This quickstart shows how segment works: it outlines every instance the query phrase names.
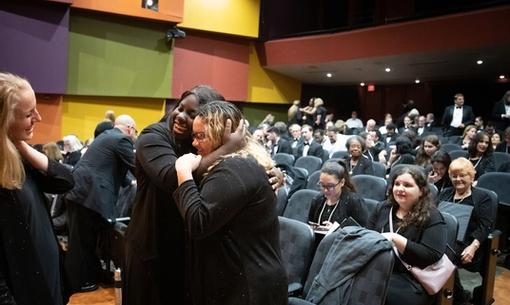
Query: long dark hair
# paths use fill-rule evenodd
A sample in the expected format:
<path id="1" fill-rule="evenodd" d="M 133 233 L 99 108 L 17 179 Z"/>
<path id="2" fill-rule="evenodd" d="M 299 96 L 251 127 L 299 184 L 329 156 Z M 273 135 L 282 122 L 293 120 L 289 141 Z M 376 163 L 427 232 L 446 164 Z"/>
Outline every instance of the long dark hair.
<path id="1" fill-rule="evenodd" d="M 430 218 L 430 209 L 434 206 L 428 185 L 427 179 L 421 167 L 414 165 L 408 165 L 397 169 L 391 179 L 388 198 L 388 202 L 396 209 L 398 209 L 399 205 L 396 201 L 393 195 L 393 191 L 395 180 L 400 176 L 404 174 L 409 174 L 413 179 L 422 192 L 422 196 L 418 200 L 409 212 L 404 218 L 401 225 L 404 228 L 411 225 L 415 225 L 420 226 L 424 224 L 424 222 Z"/>
<path id="2" fill-rule="evenodd" d="M 336 177 L 340 182 L 343 178 L 345 182 L 342 188 L 342 191 L 346 189 L 352 192 L 355 192 L 355 188 L 350 179 L 350 176 L 348 172 L 344 162 L 342 161 L 338 161 L 340 162 L 326 162 L 321 169 L 321 173 L 327 174 Z"/>
<path id="3" fill-rule="evenodd" d="M 486 150 L 483 154 L 482 156 L 485 157 L 492 155 L 493 151 L 492 143 L 491 138 L 485 131 L 479 131 L 470 142 L 468 146 L 468 152 L 470 157 L 476 157 L 477 155 L 477 146 L 479 142 L 483 140 L 483 137 L 487 137 L 489 142 L 489 144 Z"/>

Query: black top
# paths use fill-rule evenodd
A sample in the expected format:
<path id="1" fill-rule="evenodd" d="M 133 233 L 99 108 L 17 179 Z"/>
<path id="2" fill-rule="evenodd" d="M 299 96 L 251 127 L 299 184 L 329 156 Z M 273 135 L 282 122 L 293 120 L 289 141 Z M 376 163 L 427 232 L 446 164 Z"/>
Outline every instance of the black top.
<path id="1" fill-rule="evenodd" d="M 407 238 L 407 243 L 404 252 L 400 253 L 400 257 L 408 264 L 422 268 L 430 265 L 438 261 L 446 251 L 447 243 L 447 229 L 446 224 L 440 212 L 433 206 L 429 211 L 430 217 L 422 226 L 411 225 L 398 231 L 399 234 Z M 390 232 L 388 215 L 389 215 L 391 204 L 387 202 L 382 202 L 377 207 L 369 219 L 367 228 L 380 232 Z M 393 208 L 392 218 L 394 230 L 398 229 L 401 221 L 396 215 L 397 209 Z M 403 273 L 407 272 L 406 268 L 396 259 L 393 271 Z"/>
<path id="2" fill-rule="evenodd" d="M 37 304 L 58 305 L 63 304 L 63 291 L 60 279 L 60 260 L 57 240 L 54 233 L 50 217 L 45 202 L 43 192 L 58 194 L 66 191 L 72 188 L 74 182 L 71 172 L 64 166 L 55 161 L 49 161 L 47 173 L 42 173 L 25 163 L 26 181 L 20 190 L 14 190 L 0 189 L 0 244 L 2 248 L 0 252 L 0 288 L 3 304 Z M 12 297 L 15 302 L 8 301 Z"/>
<path id="3" fill-rule="evenodd" d="M 64 155 L 63 163 L 66 164 L 68 164 L 74 167 L 78 162 L 80 159 L 82 155 L 81 151 L 77 150 L 79 151 L 70 152 Z"/>
<path id="4" fill-rule="evenodd" d="M 239 157 L 228 157 L 213 168 L 202 181 L 200 191 L 193 180 L 189 180 L 180 185 L 174 195 L 179 211 L 184 219 L 190 240 L 188 244 L 191 250 L 188 258 L 191 262 L 188 266 L 192 285 L 190 289 L 194 304 L 250 305 L 287 304 L 287 278 L 281 259 L 279 241 L 279 229 L 275 195 L 267 180 L 266 171 L 253 160 Z"/>
<path id="5" fill-rule="evenodd" d="M 372 161 L 362 154 L 361 156 L 358 160 L 357 164 L 353 167 L 351 164 L 352 157 L 348 157 L 345 162 L 346 162 L 347 168 L 349 171 L 349 175 L 352 176 L 363 174 L 368 175 L 374 175 L 374 171 L 372 163 Z"/>
<path id="6" fill-rule="evenodd" d="M 124 287 L 134 287 L 122 290 L 126 304 L 138 304 L 139 300 L 150 301 L 152 305 L 172 303 L 179 304 L 184 303 L 185 266 L 185 238 L 184 225 L 171 194 L 177 187 L 177 178 L 175 168 L 175 162 L 178 157 L 186 153 L 194 151 L 190 143 L 178 145 L 172 135 L 166 122 L 162 122 L 151 125 L 143 130 L 136 143 L 136 167 L 137 191 L 133 211 L 126 235 L 126 262 L 127 266 Z M 149 273 L 150 278 L 140 282 L 137 271 Z M 156 296 L 151 295 L 151 291 L 162 292 Z"/>
<path id="7" fill-rule="evenodd" d="M 351 217 L 357 221 L 361 226 L 366 226 L 368 218 L 368 213 L 361 198 L 357 194 L 344 189 L 336 206 L 330 206 L 326 205 L 326 197 L 321 194 L 313 199 L 310 210 L 308 220 L 321 224 L 326 221 L 342 223 L 345 218 Z"/>
<path id="8" fill-rule="evenodd" d="M 487 172 L 493 172 L 496 170 L 495 167 L 494 158 L 492 154 L 491 154 L 487 156 L 482 156 L 481 158 L 473 159 L 469 158 L 469 159 L 475 168 L 476 171 L 475 178 L 473 179 L 477 180 L 482 175 Z"/>

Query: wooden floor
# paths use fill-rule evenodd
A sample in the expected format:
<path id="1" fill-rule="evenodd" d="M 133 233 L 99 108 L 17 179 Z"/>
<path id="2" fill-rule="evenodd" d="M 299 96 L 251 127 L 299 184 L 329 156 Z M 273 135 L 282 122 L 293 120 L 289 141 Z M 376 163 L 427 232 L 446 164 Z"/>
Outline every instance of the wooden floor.
<path id="1" fill-rule="evenodd" d="M 92 292 L 75 294 L 71 298 L 69 305 L 114 305 L 115 303 L 114 288 L 105 288 L 101 287 L 97 290 Z M 495 301 L 494 305 L 506 305 L 510 304 L 510 270 L 502 268 L 502 272 L 497 275 L 495 283 L 494 295 Z"/>

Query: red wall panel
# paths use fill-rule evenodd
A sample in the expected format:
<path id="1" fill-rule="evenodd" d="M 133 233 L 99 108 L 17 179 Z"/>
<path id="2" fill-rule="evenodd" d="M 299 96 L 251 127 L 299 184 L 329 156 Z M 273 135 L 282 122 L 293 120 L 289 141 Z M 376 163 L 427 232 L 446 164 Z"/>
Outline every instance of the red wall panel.
<path id="1" fill-rule="evenodd" d="M 198 84 L 206 84 L 212 86 L 225 96 L 227 100 L 243 101 L 247 99 L 248 87 L 249 53 L 249 42 L 241 39 L 226 37 L 214 36 L 204 37 L 196 35 L 188 35 L 185 39 L 177 40 L 174 46 L 174 58 L 173 73 L 172 96 L 177 98 L 185 91 Z"/>

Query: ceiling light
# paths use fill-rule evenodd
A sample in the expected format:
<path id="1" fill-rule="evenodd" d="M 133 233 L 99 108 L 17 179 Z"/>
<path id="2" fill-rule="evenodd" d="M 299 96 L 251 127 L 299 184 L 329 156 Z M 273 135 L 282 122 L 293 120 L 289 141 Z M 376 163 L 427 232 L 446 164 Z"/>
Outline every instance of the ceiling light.
<path id="1" fill-rule="evenodd" d="M 501 75 L 500 74 L 499 79 L 505 79 L 506 78 L 505 75 Z"/>
<path id="2" fill-rule="evenodd" d="M 386 72 L 390 72 L 391 70 L 392 69 L 388 67 L 386 68 L 385 69 Z"/>
<path id="3" fill-rule="evenodd" d="M 478 60 L 475 62 L 479 65 L 480 65 L 484 63 L 483 60 Z"/>
<path id="4" fill-rule="evenodd" d="M 332 75 L 331 73 L 327 73 L 326 75 L 329 79 L 330 77 L 331 79 Z"/>
<path id="5" fill-rule="evenodd" d="M 419 78 L 418 80 L 417 78 L 415 81 L 416 84 L 419 84 L 420 82 Z"/>
<path id="6" fill-rule="evenodd" d="M 365 84 L 366 83 L 362 82 L 361 81 L 360 86 L 364 87 L 362 86 L 365 86 Z"/>

